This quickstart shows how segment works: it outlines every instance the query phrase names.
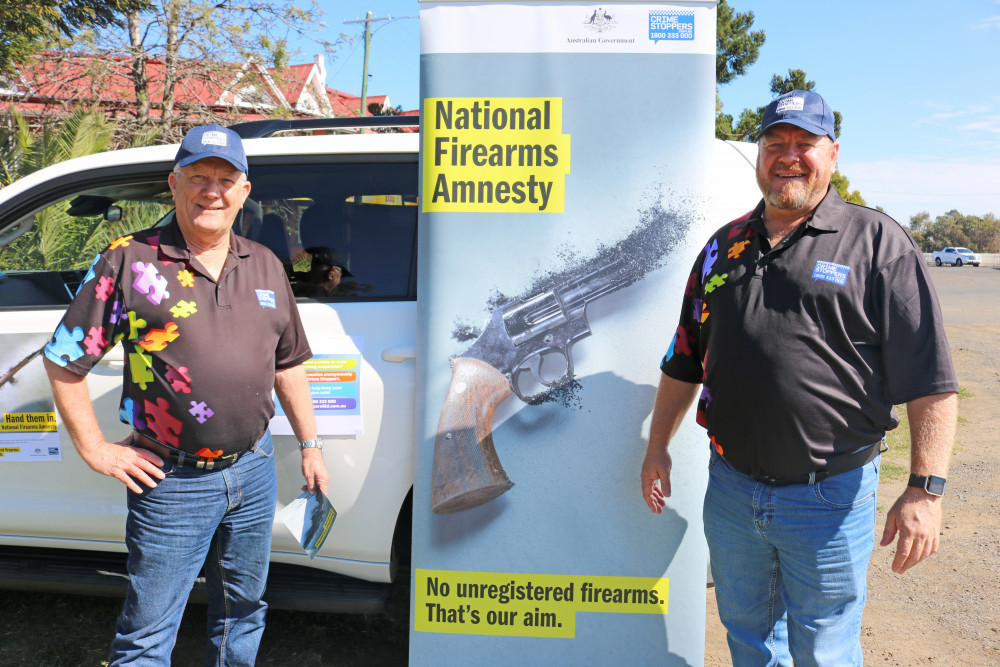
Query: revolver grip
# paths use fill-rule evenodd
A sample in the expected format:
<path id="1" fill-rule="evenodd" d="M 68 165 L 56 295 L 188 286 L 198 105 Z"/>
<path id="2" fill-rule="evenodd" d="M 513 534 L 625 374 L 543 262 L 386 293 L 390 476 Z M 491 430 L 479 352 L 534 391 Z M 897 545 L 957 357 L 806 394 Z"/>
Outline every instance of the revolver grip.
<path id="1" fill-rule="evenodd" d="M 496 410 L 512 393 L 508 379 L 489 364 L 478 359 L 466 357 L 453 359 L 451 383 L 440 416 L 434 446 L 431 495 L 432 509 L 437 514 L 453 513 L 471 508 L 496 498 L 513 486 L 500 463 L 495 450 L 492 435 L 493 421 Z"/>

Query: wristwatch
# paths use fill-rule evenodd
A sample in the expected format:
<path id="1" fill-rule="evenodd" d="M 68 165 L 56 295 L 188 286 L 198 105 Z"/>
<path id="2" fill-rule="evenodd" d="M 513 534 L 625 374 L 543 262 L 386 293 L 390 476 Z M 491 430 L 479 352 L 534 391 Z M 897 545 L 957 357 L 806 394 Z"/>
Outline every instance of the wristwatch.
<path id="1" fill-rule="evenodd" d="M 303 441 L 299 441 L 298 444 L 300 451 L 310 448 L 315 448 L 321 451 L 323 450 L 323 441 L 318 435 L 316 438 Z"/>
<path id="2" fill-rule="evenodd" d="M 940 497 L 944 494 L 946 482 L 946 478 L 933 474 L 926 476 L 911 474 L 908 483 L 908 487 L 922 488 L 930 495 Z"/>

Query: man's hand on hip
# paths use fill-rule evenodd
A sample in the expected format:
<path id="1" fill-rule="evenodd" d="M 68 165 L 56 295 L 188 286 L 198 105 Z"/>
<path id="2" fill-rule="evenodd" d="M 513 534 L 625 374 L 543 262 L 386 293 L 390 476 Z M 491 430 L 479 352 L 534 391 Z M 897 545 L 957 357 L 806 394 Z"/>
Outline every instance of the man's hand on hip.
<path id="1" fill-rule="evenodd" d="M 81 456 L 94 471 L 117 479 L 135 493 L 142 493 L 144 489 L 140 487 L 137 481 L 152 489 L 157 485 L 155 480 L 161 480 L 166 476 L 161 467 L 164 462 L 159 456 L 147 450 L 132 446 L 132 435 L 117 443 L 105 441 L 85 447 L 78 447 Z"/>
<path id="2" fill-rule="evenodd" d="M 942 517 L 941 498 L 932 496 L 918 488 L 907 488 L 889 511 L 880 546 L 885 547 L 892 543 L 898 533 L 898 541 L 891 569 L 900 575 L 938 550 Z"/>

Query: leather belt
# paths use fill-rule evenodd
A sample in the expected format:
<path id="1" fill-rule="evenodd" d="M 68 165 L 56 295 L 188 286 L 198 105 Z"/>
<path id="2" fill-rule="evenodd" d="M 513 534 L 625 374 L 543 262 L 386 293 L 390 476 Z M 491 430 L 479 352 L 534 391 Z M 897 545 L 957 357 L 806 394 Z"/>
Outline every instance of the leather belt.
<path id="1" fill-rule="evenodd" d="M 224 469 L 234 464 L 243 455 L 249 451 L 249 449 L 233 454 L 211 458 L 198 456 L 164 444 L 150 438 L 144 434 L 133 431 L 133 443 L 137 446 L 148 450 L 158 455 L 163 459 L 181 467 L 193 468 L 208 471 L 216 471 Z"/>
<path id="2" fill-rule="evenodd" d="M 797 484 L 810 484 L 857 469 L 872 461 L 883 452 L 888 450 L 888 447 L 884 447 L 884 439 L 866 448 L 845 456 L 841 456 L 829 462 L 825 468 L 815 472 L 791 477 L 777 477 L 765 475 L 751 475 L 755 481 L 775 486 L 785 486 Z"/>

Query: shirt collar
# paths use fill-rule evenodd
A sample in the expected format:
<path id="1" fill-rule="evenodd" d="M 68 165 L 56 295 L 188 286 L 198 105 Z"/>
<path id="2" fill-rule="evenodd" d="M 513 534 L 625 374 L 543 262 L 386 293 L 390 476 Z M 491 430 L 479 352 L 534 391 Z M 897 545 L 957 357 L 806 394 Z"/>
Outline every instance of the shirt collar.
<path id="1" fill-rule="evenodd" d="M 179 260 L 190 260 L 191 254 L 177 223 L 175 215 L 169 223 L 160 230 L 159 250 L 172 259 Z M 236 257 L 244 258 L 253 253 L 254 249 L 249 241 L 230 230 L 229 245 L 229 253 Z"/>
<path id="2" fill-rule="evenodd" d="M 841 227 L 841 222 L 847 205 L 831 184 L 826 195 L 808 219 L 803 224 L 814 229 L 821 231 L 837 232 Z M 762 198 L 757 206 L 749 216 L 740 224 L 744 227 L 748 227 L 766 236 L 766 230 L 763 219 L 765 204 Z"/>

